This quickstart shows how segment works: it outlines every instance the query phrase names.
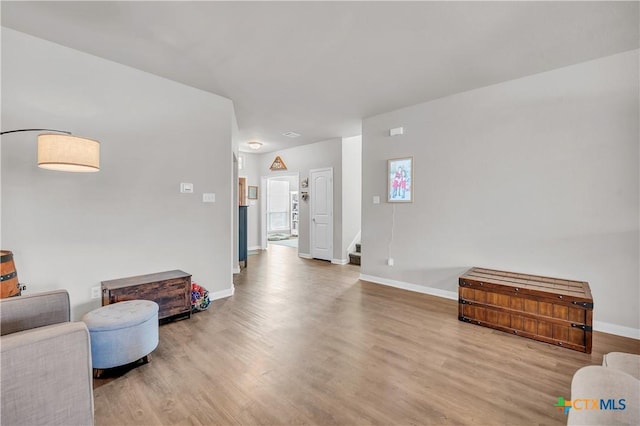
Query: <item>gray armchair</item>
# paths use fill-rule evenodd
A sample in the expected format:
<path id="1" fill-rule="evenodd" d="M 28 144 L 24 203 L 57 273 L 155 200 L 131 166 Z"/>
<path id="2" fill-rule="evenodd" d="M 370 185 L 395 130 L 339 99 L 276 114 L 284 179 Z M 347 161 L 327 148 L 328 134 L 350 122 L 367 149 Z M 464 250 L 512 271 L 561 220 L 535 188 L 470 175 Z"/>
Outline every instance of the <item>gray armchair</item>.
<path id="1" fill-rule="evenodd" d="M 93 425 L 93 390 L 90 339 L 86 326 L 81 322 L 70 322 L 69 294 L 62 290 L 0 299 L 0 351 L 1 361 L 0 378 L 1 400 L 0 425 Z"/>
<path id="2" fill-rule="evenodd" d="M 571 398 L 574 406 L 569 410 L 567 422 L 568 426 L 577 425 L 640 425 L 640 408 L 637 403 L 640 399 L 640 355 L 616 352 L 604 355 L 602 366 L 587 366 L 580 369 L 573 376 L 571 388 Z"/>

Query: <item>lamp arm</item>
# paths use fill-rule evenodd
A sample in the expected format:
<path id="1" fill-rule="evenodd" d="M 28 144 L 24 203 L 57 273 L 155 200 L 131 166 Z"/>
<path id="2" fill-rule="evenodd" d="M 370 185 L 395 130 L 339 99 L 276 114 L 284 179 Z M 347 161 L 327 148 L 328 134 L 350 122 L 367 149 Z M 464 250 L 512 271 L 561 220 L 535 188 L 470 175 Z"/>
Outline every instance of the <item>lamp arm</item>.
<path id="1" fill-rule="evenodd" d="M 0 135 L 2 135 L 10 133 L 20 132 L 39 131 L 51 131 L 55 132 L 69 134 L 70 136 L 72 132 L 53 129 L 20 129 L 16 130 L 13 130 L 0 132 Z"/>

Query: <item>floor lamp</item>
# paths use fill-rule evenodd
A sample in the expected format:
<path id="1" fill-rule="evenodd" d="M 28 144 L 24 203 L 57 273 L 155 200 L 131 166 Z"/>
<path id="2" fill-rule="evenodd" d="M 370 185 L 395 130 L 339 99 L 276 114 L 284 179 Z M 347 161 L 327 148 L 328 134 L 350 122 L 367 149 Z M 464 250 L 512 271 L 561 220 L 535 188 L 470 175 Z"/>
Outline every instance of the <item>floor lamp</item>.
<path id="1" fill-rule="evenodd" d="M 43 133 L 38 136 L 38 166 L 45 169 L 60 171 L 75 172 L 96 172 L 100 170 L 100 143 L 97 141 L 72 135 L 71 132 L 52 129 L 20 129 L 0 132 L 0 135 L 21 132 L 56 132 L 54 133 Z"/>

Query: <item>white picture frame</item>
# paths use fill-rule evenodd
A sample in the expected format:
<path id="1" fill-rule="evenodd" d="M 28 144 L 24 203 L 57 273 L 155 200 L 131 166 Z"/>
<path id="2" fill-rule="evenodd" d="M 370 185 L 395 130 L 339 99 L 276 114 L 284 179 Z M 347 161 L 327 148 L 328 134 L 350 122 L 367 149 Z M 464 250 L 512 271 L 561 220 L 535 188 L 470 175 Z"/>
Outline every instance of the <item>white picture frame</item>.
<path id="1" fill-rule="evenodd" d="M 387 184 L 388 182 L 387 201 L 390 203 L 412 203 L 414 198 L 413 195 L 414 191 L 413 184 L 413 157 L 404 157 L 402 158 L 389 159 L 387 162 Z"/>

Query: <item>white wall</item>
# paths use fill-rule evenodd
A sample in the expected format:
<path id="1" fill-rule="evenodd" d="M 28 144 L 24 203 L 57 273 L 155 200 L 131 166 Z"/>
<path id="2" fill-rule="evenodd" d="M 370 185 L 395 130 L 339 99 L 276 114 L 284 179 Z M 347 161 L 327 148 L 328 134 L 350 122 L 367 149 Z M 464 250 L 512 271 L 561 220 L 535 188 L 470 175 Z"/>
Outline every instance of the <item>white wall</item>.
<path id="1" fill-rule="evenodd" d="M 258 200 L 249 200 L 247 197 L 248 211 L 247 223 L 248 231 L 248 250 L 255 250 L 260 249 L 260 203 L 264 195 L 258 190 Z M 247 191 L 249 186 L 253 186 L 260 187 L 260 176 L 259 171 L 260 155 L 246 152 L 242 152 L 238 154 L 244 158 L 244 165 L 243 169 L 239 171 L 239 175 L 246 178 Z"/>
<path id="2" fill-rule="evenodd" d="M 342 209 L 343 207 L 342 222 L 343 233 L 342 240 L 342 258 L 348 257 L 348 253 L 349 247 L 359 234 L 361 230 L 362 180 L 362 135 L 342 139 Z"/>
<path id="3" fill-rule="evenodd" d="M 594 324 L 597 329 L 640 337 L 639 296 L 639 89 L 638 54 L 636 50 L 456 95 L 368 118 L 363 122 L 363 276 L 389 284 L 455 297 L 458 276 L 469 267 L 480 266 L 589 281 L 595 301 Z M 395 205 L 395 226 L 392 222 L 394 204 L 371 204 L 374 194 L 386 201 L 386 159 L 413 155 L 415 163 L 415 203 Z M 406 135 L 390 138 L 387 130 L 403 125 Z M 393 268 L 385 265 L 389 255 L 396 259 Z"/>
<path id="4" fill-rule="evenodd" d="M 230 203 L 232 196 L 231 143 L 232 103 L 227 99 L 11 30 L 2 28 L 2 130 L 45 127 L 69 130 L 79 135 L 97 139 L 101 142 L 101 171 L 93 174 L 77 174 L 48 171 L 36 167 L 36 134 L 26 133 L 2 136 L 2 249 L 13 250 L 20 281 L 28 283 L 28 293 L 64 287 L 70 291 L 74 319 L 101 304 L 98 299 L 90 299 L 90 288 L 103 280 L 180 268 L 194 275 L 193 279 L 210 290 L 213 295 L 230 294 L 232 290 L 232 221 Z M 195 188 L 195 194 L 179 194 L 179 182 L 192 182 Z M 217 203 L 202 204 L 202 192 L 216 192 Z"/>
<path id="5" fill-rule="evenodd" d="M 239 167 L 238 162 L 239 152 L 238 148 L 239 142 L 239 129 L 235 113 L 235 109 L 232 109 L 231 120 L 232 157 L 230 160 L 232 162 L 231 193 L 230 207 L 232 220 L 233 225 L 230 230 L 230 237 L 233 243 L 232 254 L 232 270 L 235 274 L 240 272 L 239 261 L 239 211 L 238 204 L 239 196 L 238 192 L 239 188 Z"/>

